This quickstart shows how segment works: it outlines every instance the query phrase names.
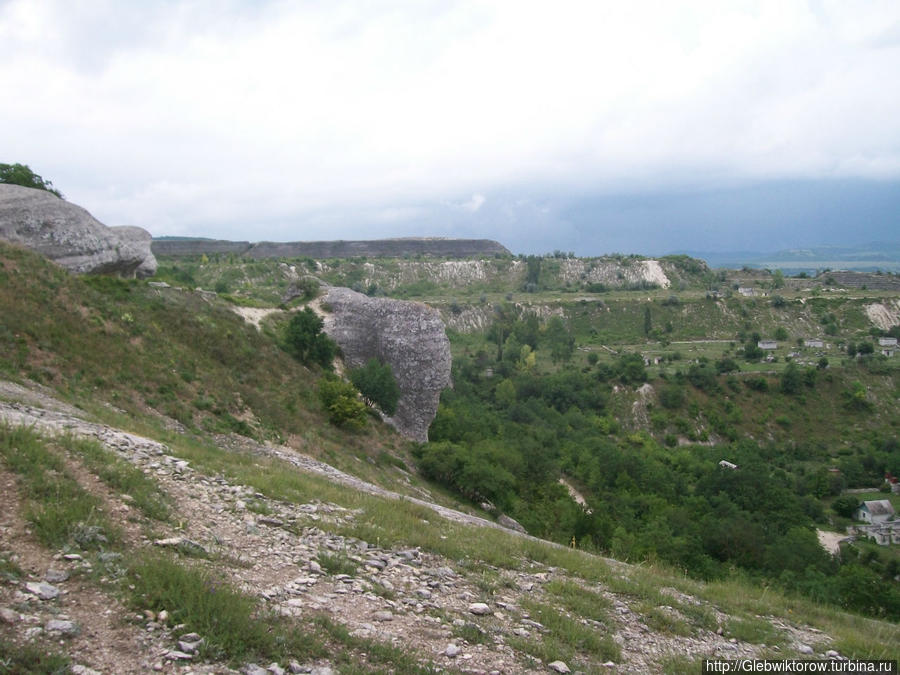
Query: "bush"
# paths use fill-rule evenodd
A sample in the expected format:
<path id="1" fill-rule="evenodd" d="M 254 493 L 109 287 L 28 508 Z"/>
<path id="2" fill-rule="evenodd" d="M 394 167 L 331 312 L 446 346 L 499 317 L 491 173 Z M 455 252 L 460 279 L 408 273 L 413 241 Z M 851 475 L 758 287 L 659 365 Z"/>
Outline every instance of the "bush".
<path id="1" fill-rule="evenodd" d="M 305 365 L 316 364 L 328 369 L 337 352 L 337 345 L 326 335 L 322 333 L 323 321 L 307 306 L 301 311 L 294 314 L 285 328 L 283 342 L 286 350 L 299 361 Z"/>
<path id="2" fill-rule="evenodd" d="M 349 374 L 350 379 L 369 405 L 377 405 L 386 415 L 393 415 L 396 411 L 397 404 L 400 394 L 400 390 L 389 364 L 381 363 L 377 358 L 371 358 L 363 367 L 351 370 Z"/>
<path id="3" fill-rule="evenodd" d="M 838 515 L 847 518 L 852 518 L 855 511 L 859 504 L 859 499 L 851 495 L 845 495 L 835 499 L 831 506 L 833 511 Z"/>
<path id="4" fill-rule="evenodd" d="M 357 392 L 354 386 L 332 375 L 326 375 L 319 383 L 319 394 L 320 400 L 332 423 L 336 425 L 354 429 L 362 428 L 366 421 L 366 408 L 363 402 L 358 399 Z"/>
<path id="5" fill-rule="evenodd" d="M 51 181 L 47 180 L 36 174 L 26 165 L 18 164 L 4 164 L 0 163 L 0 183 L 19 185 L 25 187 L 44 190 L 50 192 L 58 197 L 62 198 L 62 194 L 58 190 L 54 188 Z"/>
<path id="6" fill-rule="evenodd" d="M 684 390 L 681 386 L 674 384 L 661 387 L 659 394 L 659 399 L 662 406 L 668 409 L 675 409 L 679 408 L 684 404 L 685 398 L 685 394 Z"/>

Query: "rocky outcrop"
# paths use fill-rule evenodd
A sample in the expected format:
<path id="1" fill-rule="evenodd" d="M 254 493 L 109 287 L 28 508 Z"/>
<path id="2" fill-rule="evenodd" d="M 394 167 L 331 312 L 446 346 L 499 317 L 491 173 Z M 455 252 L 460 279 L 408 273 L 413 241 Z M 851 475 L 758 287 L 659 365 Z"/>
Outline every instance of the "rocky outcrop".
<path id="1" fill-rule="evenodd" d="M 158 255 L 178 256 L 223 253 L 234 253 L 252 258 L 288 258 L 307 257 L 317 259 L 365 257 L 398 257 L 422 255 L 429 256 L 459 258 L 499 254 L 509 255 L 509 250 L 495 241 L 483 239 L 462 239 L 431 237 L 350 241 L 284 242 L 264 242 L 254 243 L 204 239 L 166 239 L 153 241 L 153 251 Z"/>
<path id="2" fill-rule="evenodd" d="M 390 365 L 397 380 L 401 393 L 395 415 L 388 420 L 402 435 L 420 442 L 426 442 L 428 429 L 436 413 L 441 391 L 451 385 L 450 369 L 451 361 L 449 342 L 439 312 L 421 303 L 381 298 L 372 298 L 345 288 L 330 287 L 321 304 L 326 308 L 325 331 L 341 348 L 346 364 L 351 368 L 361 366 L 374 357 Z"/>
<path id="3" fill-rule="evenodd" d="M 114 274 L 124 277 L 147 277 L 156 272 L 157 262 L 151 251 L 151 234 L 143 229 L 134 227 L 107 227 L 95 219 L 89 212 L 46 191 L 12 185 L 0 184 L 0 238 L 35 251 L 76 273 L 91 273 Z"/>
<path id="4" fill-rule="evenodd" d="M 668 289 L 671 283 L 659 261 L 627 258 L 598 258 L 592 259 L 570 258 L 561 261 L 559 274 L 561 281 L 568 283 L 600 283 L 612 288 L 626 287 L 646 284 Z"/>

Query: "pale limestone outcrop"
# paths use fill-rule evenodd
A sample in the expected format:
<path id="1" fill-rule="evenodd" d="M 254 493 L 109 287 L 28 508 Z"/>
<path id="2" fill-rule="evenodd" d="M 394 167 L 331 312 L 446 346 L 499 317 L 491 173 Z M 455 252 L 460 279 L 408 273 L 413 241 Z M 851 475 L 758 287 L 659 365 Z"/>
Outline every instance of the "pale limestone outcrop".
<path id="1" fill-rule="evenodd" d="M 421 442 L 427 441 L 428 429 L 436 413 L 441 392 L 451 386 L 451 359 L 449 341 L 442 321 L 437 311 L 421 303 L 382 298 L 372 298 L 346 288 L 330 287 L 322 299 L 322 305 L 325 310 L 324 330 L 341 347 L 346 365 L 351 368 L 362 366 L 373 357 L 390 365 L 397 380 L 401 393 L 395 415 L 387 420 L 405 437 Z"/>
<path id="2" fill-rule="evenodd" d="M 124 277 L 147 277 L 155 273 L 157 266 L 156 260 L 151 251 L 151 234 L 145 230 L 135 227 L 107 227 L 95 219 L 89 212 L 46 191 L 13 185 L 0 184 L 0 238 L 42 254 L 73 272 L 114 274 Z"/>

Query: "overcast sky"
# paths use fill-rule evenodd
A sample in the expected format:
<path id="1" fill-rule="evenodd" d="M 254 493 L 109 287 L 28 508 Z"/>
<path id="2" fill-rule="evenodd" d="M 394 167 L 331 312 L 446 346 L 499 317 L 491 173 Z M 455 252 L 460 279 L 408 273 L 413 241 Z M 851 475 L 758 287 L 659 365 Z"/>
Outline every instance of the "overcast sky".
<path id="1" fill-rule="evenodd" d="M 900 1 L 603 1 L 256 1 L 0 0 L 0 162 L 25 162 L 108 225 L 139 225 L 155 234 L 280 241 L 434 235 L 496 238 L 515 252 L 574 251 L 582 256 L 617 251 L 656 254 L 676 250 L 766 249 L 900 238 Z"/>

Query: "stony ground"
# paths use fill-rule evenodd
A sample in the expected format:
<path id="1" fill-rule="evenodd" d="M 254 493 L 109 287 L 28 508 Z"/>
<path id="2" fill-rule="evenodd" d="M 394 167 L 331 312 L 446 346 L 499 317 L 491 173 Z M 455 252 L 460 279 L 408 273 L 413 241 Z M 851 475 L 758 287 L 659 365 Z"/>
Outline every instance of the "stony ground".
<path id="1" fill-rule="evenodd" d="M 152 536 L 129 521 L 128 499 L 109 491 L 73 459 L 68 460 L 81 485 L 102 498 L 108 512 L 120 515 L 130 546 L 194 548 L 223 563 L 220 568 L 238 586 L 284 614 L 304 619 L 323 613 L 356 635 L 404 647 L 438 670 L 478 673 L 568 672 L 569 664 L 540 662 L 512 646 L 540 636 L 546 629 L 521 606 L 528 600 L 545 600 L 545 584 L 564 577 L 563 571 L 534 563 L 519 570 L 493 570 L 490 591 L 463 561 L 450 561 L 418 549 L 388 550 L 374 543 L 334 534 L 361 514 L 334 504 L 313 501 L 299 505 L 270 500 L 246 486 L 202 474 L 157 442 L 80 419 L 78 412 L 36 391 L 0 383 L 0 404 L 0 419 L 12 424 L 27 424 L 46 434 L 68 433 L 95 438 L 151 475 L 176 503 L 178 525 L 158 527 Z M 192 653 L 200 636 L 186 635 L 165 616 L 131 612 L 83 572 L 88 561 L 41 548 L 30 535 L 18 501 L 15 477 L 0 469 L 0 549 L 20 566 L 28 578 L 0 584 L 0 636 L 20 643 L 52 644 L 69 654 L 77 672 L 124 673 L 154 672 L 179 673 L 235 672 L 218 663 L 195 663 Z M 681 655 L 729 658 L 761 656 L 768 647 L 736 641 L 711 627 L 686 637 L 653 629 L 634 599 L 594 584 L 591 590 L 604 594 L 613 609 L 595 628 L 611 635 L 622 651 L 617 663 L 595 663 L 596 671 L 658 672 L 661 658 Z M 285 447 L 257 445 L 244 440 L 244 449 L 280 457 L 300 468 L 371 493 L 391 497 L 389 493 Z M 811 628 L 778 622 L 776 627 L 790 638 L 794 650 L 824 652 L 829 638 Z M 330 672 L 333 664 L 323 662 L 244 665 L 241 673 Z M 476 525 L 496 527 L 494 523 L 430 504 L 442 516 Z M 668 588 L 674 604 L 701 604 L 698 600 Z M 341 562 L 342 572 L 322 568 L 327 560 Z M 728 618 L 712 606 L 719 625 Z M 660 610 L 678 615 L 678 609 L 663 606 Z"/>

